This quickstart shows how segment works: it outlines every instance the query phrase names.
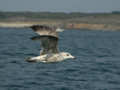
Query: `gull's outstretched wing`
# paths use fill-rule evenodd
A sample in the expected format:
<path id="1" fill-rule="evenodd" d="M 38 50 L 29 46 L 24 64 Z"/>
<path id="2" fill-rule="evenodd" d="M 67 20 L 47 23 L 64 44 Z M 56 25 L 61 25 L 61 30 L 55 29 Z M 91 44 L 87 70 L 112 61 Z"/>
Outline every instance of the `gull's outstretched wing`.
<path id="1" fill-rule="evenodd" d="M 57 33 L 55 28 L 48 27 L 48 26 L 39 25 L 35 25 L 31 27 L 35 32 L 39 34 L 39 36 L 32 37 L 31 39 L 34 40 L 40 40 L 41 41 L 41 45 L 43 49 L 42 50 L 41 55 L 53 53 L 58 53 L 58 33 Z"/>
<path id="2" fill-rule="evenodd" d="M 35 32 L 41 36 L 43 35 L 46 36 L 44 35 L 49 36 L 50 36 L 58 38 L 58 33 L 56 31 L 57 28 L 53 27 L 51 27 L 44 25 L 34 25 L 30 27 L 35 31 Z"/>

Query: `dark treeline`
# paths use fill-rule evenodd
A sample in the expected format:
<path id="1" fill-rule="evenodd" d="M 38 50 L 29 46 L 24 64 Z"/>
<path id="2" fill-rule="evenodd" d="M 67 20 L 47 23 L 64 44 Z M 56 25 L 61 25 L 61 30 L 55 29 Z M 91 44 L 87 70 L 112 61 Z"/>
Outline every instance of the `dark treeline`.
<path id="1" fill-rule="evenodd" d="M 20 21 L 27 20 L 33 20 L 48 19 L 71 19 L 84 17 L 89 16 L 96 16 L 94 17 L 99 16 L 103 16 L 116 14 L 120 14 L 120 12 L 118 11 L 114 11 L 110 13 L 86 13 L 74 12 L 70 13 L 60 12 L 27 12 L 29 11 L 25 12 L 8 12 L 0 11 L 0 19 L 1 21 L 4 20 L 2 21 L 6 20 L 10 21 L 11 20 L 17 20 L 15 21 L 20 20 L 18 21 L 22 20 Z"/>
<path id="2" fill-rule="evenodd" d="M 58 12 L 51 13 L 53 12 L 2 12 L 1 10 L 0 15 L 0 19 L 4 18 L 2 19 L 9 18 L 21 17 L 24 18 L 22 17 L 27 18 L 35 18 L 33 19 L 38 18 L 42 19 L 40 18 L 45 19 L 47 18 L 48 19 L 59 19 L 57 18 L 62 19 L 63 19 L 75 17 L 80 17 L 88 15 L 84 13 L 76 13 L 78 12 L 74 13 L 70 13 Z"/>
<path id="3" fill-rule="evenodd" d="M 57 12 L 6 12 L 0 11 L 0 19 L 12 18 L 16 18 L 14 17 L 19 18 L 26 18 L 37 19 L 35 18 L 39 19 L 37 18 L 43 19 L 47 18 L 48 19 L 66 19 L 73 18 L 77 18 L 85 16 L 94 15 L 98 15 L 102 14 L 100 15 L 113 14 L 120 14 L 120 12 L 116 11 L 114 11 L 111 13 L 85 13 L 75 12 L 71 13 Z"/>

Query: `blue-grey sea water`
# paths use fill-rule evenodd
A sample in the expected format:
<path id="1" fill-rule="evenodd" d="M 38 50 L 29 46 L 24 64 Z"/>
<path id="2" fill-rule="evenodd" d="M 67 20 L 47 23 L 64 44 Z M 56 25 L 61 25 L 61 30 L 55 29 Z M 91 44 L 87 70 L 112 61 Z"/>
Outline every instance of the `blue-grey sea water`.
<path id="1" fill-rule="evenodd" d="M 72 60 L 66 60 L 62 62 L 56 63 L 29 63 L 25 61 L 25 58 L 29 56 L 35 56 L 39 55 L 40 47 L 40 42 L 38 41 L 33 41 L 28 38 L 32 38 L 30 37 L 37 35 L 30 29 L 15 29 L 1 28 L 0 31 L 0 90 L 120 90 L 120 32 L 118 31 L 101 31 L 91 30 L 93 31 L 85 30 L 67 30 L 59 34 L 60 38 L 59 45 L 60 51 L 65 51 L 70 53 L 76 57 L 76 59 Z"/>

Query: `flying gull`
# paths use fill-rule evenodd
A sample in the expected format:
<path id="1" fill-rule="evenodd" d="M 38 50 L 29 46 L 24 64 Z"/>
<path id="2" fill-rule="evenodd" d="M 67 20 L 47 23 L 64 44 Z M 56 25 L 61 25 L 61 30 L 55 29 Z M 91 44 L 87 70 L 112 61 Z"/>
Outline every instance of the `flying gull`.
<path id="1" fill-rule="evenodd" d="M 30 38 L 33 40 L 40 40 L 42 49 L 40 52 L 40 56 L 32 57 L 27 58 L 26 61 L 31 62 L 46 62 L 44 63 L 51 62 L 57 62 L 62 61 L 66 59 L 72 59 L 75 57 L 70 54 L 71 53 L 65 52 L 59 52 L 58 47 L 58 39 L 59 41 L 58 32 L 64 31 L 61 29 L 60 31 L 60 27 L 58 30 L 57 28 L 44 25 L 34 25 L 30 27 L 34 30 L 32 31 L 34 31 L 38 34 L 40 35 Z"/>

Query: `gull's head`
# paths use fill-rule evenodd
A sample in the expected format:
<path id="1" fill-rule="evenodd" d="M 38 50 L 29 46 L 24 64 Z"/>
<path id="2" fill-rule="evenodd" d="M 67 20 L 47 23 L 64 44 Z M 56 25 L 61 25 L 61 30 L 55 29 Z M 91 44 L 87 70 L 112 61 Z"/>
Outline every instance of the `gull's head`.
<path id="1" fill-rule="evenodd" d="M 65 29 L 58 28 L 57 27 L 56 32 L 63 32 L 64 30 Z"/>
<path id="2" fill-rule="evenodd" d="M 69 58 L 74 59 L 75 57 L 71 55 L 71 54 L 66 52 L 62 52 L 61 55 L 66 59 L 71 59 Z"/>

